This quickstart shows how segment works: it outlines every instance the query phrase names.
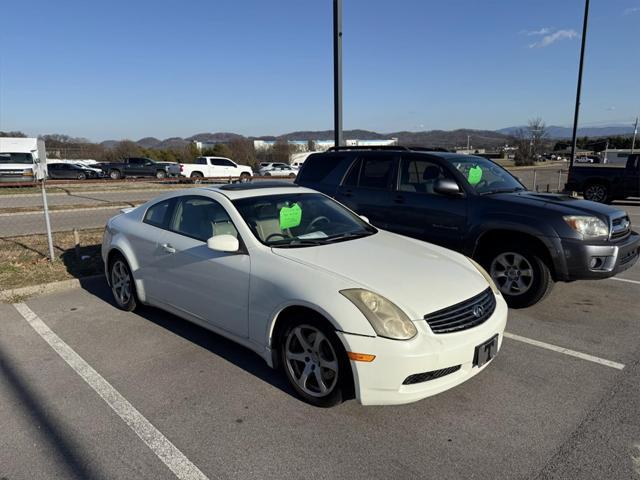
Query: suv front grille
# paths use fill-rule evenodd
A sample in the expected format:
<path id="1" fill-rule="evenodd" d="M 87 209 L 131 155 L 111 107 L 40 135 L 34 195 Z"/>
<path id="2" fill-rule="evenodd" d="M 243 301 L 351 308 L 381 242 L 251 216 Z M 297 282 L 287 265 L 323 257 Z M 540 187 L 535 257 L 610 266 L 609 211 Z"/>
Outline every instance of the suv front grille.
<path id="1" fill-rule="evenodd" d="M 629 217 L 626 215 L 620 217 L 612 219 L 611 224 L 611 234 L 610 236 L 611 240 L 618 240 L 624 238 L 630 234 L 631 228 L 631 223 Z"/>
<path id="2" fill-rule="evenodd" d="M 485 291 L 465 301 L 430 314 L 425 315 L 424 317 L 432 331 L 436 334 L 449 333 L 469 329 L 481 324 L 487 320 L 494 312 L 496 305 L 496 300 L 491 288 L 487 288 Z"/>

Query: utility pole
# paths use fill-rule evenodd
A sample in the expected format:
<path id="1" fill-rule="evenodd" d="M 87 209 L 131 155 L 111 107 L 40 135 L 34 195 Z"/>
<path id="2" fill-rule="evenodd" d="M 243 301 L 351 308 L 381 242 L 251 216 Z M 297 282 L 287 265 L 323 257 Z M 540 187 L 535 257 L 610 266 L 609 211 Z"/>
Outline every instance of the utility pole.
<path id="1" fill-rule="evenodd" d="M 634 153 L 635 145 L 636 138 L 638 130 L 638 117 L 636 117 L 635 123 L 634 130 L 631 147 L 631 152 L 629 153 L 633 154 Z"/>
<path id="2" fill-rule="evenodd" d="M 470 135 L 467 135 L 467 154 L 470 154 Z"/>
<path id="3" fill-rule="evenodd" d="M 576 97 L 572 142 L 570 163 L 570 167 L 573 167 L 575 159 L 575 154 L 577 142 L 577 132 L 579 116 L 580 103 L 582 80 L 584 60 L 588 22 L 589 4 L 589 0 L 585 0 L 585 7 L 583 25 L 581 44 L 581 49 L 579 65 L 578 79 Z"/>
<path id="4" fill-rule="evenodd" d="M 342 0 L 333 0 L 333 46 L 334 68 L 334 144 L 336 148 L 340 147 L 343 143 L 342 108 Z"/>

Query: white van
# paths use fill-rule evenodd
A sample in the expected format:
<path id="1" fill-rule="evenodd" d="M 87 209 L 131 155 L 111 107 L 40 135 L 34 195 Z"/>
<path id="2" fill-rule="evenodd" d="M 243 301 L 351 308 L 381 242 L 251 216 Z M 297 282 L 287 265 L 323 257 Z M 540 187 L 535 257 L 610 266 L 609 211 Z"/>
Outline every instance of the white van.
<path id="1" fill-rule="evenodd" d="M 38 143 L 43 141 L 36 138 L 26 138 L 0 137 L 0 182 L 33 182 L 35 178 L 35 172 L 36 164 L 40 162 L 38 151 Z M 42 147 L 40 151 L 45 151 Z"/>

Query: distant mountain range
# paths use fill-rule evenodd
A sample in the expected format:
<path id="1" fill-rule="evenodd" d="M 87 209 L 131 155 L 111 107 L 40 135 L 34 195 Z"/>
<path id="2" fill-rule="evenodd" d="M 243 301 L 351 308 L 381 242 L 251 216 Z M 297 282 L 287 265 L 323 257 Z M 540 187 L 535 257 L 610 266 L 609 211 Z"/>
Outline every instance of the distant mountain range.
<path id="1" fill-rule="evenodd" d="M 633 134 L 633 127 L 624 125 L 611 125 L 613 126 L 593 127 L 578 127 L 578 136 L 582 137 L 586 136 L 591 137 L 602 137 L 622 135 L 629 135 Z M 572 127 L 551 126 L 546 126 L 548 138 L 557 139 L 572 138 Z M 497 130 L 497 132 L 512 136 L 518 129 L 526 129 L 526 126 L 515 126 Z"/>
<path id="2" fill-rule="evenodd" d="M 404 131 L 383 134 L 377 132 L 365 130 L 344 130 L 344 139 L 386 139 L 397 138 L 400 145 L 410 146 L 422 146 L 451 148 L 456 146 L 461 147 L 466 146 L 468 136 L 470 144 L 475 148 L 492 148 L 499 147 L 512 142 L 512 137 L 518 129 L 526 129 L 526 126 L 513 126 L 494 131 L 488 130 L 459 129 L 450 131 L 438 130 L 422 131 L 418 132 Z M 239 134 L 227 132 L 207 133 L 199 133 L 186 138 L 178 137 L 173 137 L 162 140 L 154 137 L 146 137 L 134 142 L 142 147 L 155 149 L 180 148 L 185 146 L 194 141 L 211 142 L 227 142 L 234 139 L 263 140 L 333 140 L 333 130 L 322 131 L 296 131 L 277 136 L 245 137 Z M 578 136 L 599 137 L 621 135 L 631 135 L 634 127 L 628 126 L 607 126 L 605 127 L 584 127 L 578 129 Z M 547 138 L 554 139 L 563 139 L 572 137 L 572 129 L 568 127 L 550 126 L 547 129 Z M 110 149 L 117 144 L 117 140 L 108 140 L 100 143 Z"/>

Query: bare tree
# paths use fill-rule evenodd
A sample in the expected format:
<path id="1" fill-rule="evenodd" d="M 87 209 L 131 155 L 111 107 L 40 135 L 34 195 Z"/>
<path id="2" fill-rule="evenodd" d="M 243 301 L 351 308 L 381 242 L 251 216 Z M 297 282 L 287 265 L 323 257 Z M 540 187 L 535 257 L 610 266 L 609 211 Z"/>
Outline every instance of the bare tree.
<path id="1" fill-rule="evenodd" d="M 530 154 L 535 161 L 543 152 L 544 141 L 547 136 L 547 130 L 545 122 L 540 118 L 529 119 L 528 128 L 530 140 Z"/>
<path id="2" fill-rule="evenodd" d="M 516 148 L 515 157 L 515 164 L 519 166 L 534 165 L 534 160 L 533 156 L 531 153 L 531 138 L 528 130 L 520 128 L 514 132 L 513 144 Z"/>

